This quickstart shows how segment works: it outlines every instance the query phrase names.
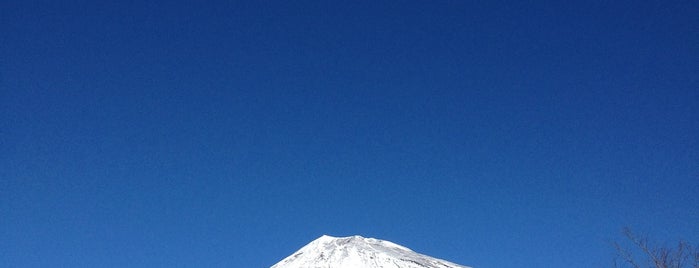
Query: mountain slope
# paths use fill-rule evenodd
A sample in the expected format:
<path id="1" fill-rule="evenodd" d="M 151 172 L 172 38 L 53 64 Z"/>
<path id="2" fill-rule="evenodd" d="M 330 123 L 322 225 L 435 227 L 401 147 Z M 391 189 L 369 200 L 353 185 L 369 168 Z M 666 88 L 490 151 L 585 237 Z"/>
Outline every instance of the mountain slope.
<path id="1" fill-rule="evenodd" d="M 389 268 L 469 268 L 464 266 L 417 253 L 407 248 L 388 241 L 358 236 L 344 237 L 333 237 L 324 235 L 305 246 L 290 256 L 275 264 L 271 268 Z"/>

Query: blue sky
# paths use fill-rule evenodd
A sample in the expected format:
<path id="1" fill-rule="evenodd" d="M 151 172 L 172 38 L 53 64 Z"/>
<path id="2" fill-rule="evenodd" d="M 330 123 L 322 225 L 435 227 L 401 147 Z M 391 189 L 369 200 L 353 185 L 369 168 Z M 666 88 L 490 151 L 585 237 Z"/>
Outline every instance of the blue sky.
<path id="1" fill-rule="evenodd" d="M 0 262 L 10 267 L 268 267 L 322 234 L 344 236 L 357 234 L 390 240 L 429 255 L 477 267 L 611 267 L 614 251 L 609 242 L 620 239 L 624 225 L 668 243 L 680 238 L 699 242 L 699 22 L 697 1 L 581 1 L 575 2 L 471 1 L 277 1 L 185 2 L 5 1 L 0 4 Z"/>

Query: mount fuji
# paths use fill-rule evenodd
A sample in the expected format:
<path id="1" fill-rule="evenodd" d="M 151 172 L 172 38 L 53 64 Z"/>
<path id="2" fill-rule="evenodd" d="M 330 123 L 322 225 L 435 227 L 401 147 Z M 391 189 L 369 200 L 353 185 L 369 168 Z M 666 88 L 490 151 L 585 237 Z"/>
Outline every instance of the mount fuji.
<path id="1" fill-rule="evenodd" d="M 388 241 L 358 236 L 344 237 L 335 237 L 324 235 L 305 246 L 270 268 L 471 268 L 466 266 L 460 265 L 418 253 L 400 245 Z"/>

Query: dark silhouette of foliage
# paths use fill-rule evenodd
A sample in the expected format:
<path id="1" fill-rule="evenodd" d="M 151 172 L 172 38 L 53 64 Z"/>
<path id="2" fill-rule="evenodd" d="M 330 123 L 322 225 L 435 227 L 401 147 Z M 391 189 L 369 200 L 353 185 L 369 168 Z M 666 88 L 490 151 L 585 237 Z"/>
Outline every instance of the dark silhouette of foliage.
<path id="1" fill-rule="evenodd" d="M 634 233 L 628 228 L 623 228 L 623 234 L 627 241 L 622 244 L 615 242 L 614 246 L 617 252 L 617 257 L 614 262 L 614 267 L 620 268 L 624 267 L 643 268 L 699 268 L 699 248 L 696 247 L 685 241 L 679 241 L 675 247 L 671 247 L 659 246 L 651 243 L 646 236 L 640 236 Z"/>

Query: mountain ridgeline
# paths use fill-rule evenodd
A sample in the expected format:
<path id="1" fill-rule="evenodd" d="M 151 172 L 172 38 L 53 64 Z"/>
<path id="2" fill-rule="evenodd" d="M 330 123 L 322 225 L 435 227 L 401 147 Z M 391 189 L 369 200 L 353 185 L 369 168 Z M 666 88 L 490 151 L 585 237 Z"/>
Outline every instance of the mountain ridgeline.
<path id="1" fill-rule="evenodd" d="M 270 268 L 471 268 L 418 253 L 405 247 L 388 241 L 358 236 L 344 237 L 333 237 L 324 235 L 305 246 Z"/>

